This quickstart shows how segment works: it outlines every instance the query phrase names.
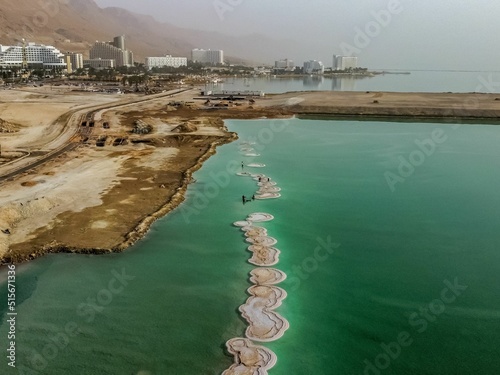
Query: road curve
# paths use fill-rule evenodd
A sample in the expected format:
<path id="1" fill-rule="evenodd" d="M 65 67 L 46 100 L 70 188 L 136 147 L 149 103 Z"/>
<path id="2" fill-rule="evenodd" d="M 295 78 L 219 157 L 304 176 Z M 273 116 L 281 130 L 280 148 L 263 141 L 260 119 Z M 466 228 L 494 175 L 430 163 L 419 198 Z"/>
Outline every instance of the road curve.
<path id="1" fill-rule="evenodd" d="M 78 139 L 80 135 L 82 138 L 89 137 L 92 131 L 92 128 L 87 126 L 84 130 L 79 125 L 72 137 L 68 140 L 66 144 L 56 149 L 24 166 L 0 176 L 0 184 L 13 179 L 20 175 L 40 166 L 57 157 L 67 152 L 74 150 L 82 144 Z M 149 97 L 124 103 L 122 102 L 109 105 L 101 105 L 87 108 L 94 108 L 93 110 L 80 117 L 90 119 L 91 119 L 97 111 L 131 105 L 154 100 L 167 96 L 170 97 L 190 90 L 193 88 L 188 88 L 169 91 L 170 92 L 149 96 Z M 68 118 L 66 127 L 68 126 L 73 117 L 72 116 L 83 109 L 78 110 L 73 112 L 71 116 Z"/>

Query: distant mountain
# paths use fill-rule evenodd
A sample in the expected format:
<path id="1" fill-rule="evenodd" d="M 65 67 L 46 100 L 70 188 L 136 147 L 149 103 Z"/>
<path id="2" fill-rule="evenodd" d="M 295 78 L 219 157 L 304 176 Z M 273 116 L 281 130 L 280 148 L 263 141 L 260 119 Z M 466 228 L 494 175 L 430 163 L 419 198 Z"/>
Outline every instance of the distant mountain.
<path id="1" fill-rule="evenodd" d="M 96 40 L 107 41 L 118 35 L 126 35 L 126 48 L 134 52 L 135 60 L 143 62 L 145 56 L 158 56 L 169 54 L 189 57 L 192 48 L 202 48 L 223 49 L 227 60 L 238 63 L 245 61 L 250 62 L 267 62 L 284 57 L 293 50 L 294 44 L 290 41 L 275 41 L 262 35 L 254 35 L 243 37 L 235 37 L 213 32 L 187 29 L 160 22 L 150 16 L 134 13 L 124 9 L 114 7 L 101 9 L 93 0 L 74 0 L 38 2 L 31 0 L 16 0 L 13 5 L 12 0 L 0 0 L 0 44 L 8 45 L 18 43 L 24 38 L 29 41 L 53 45 L 63 51 L 88 53 L 89 48 Z M 273 51 L 276 56 L 266 56 L 264 51 Z M 44 3 L 52 5 L 42 7 Z"/>

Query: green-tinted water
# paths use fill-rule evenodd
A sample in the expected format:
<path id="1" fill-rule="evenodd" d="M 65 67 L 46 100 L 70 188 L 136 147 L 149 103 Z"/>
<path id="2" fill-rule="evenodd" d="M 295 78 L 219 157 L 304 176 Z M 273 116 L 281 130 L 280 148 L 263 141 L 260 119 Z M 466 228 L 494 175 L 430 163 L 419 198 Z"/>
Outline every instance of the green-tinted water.
<path id="1" fill-rule="evenodd" d="M 246 326 L 236 311 L 245 300 L 250 266 L 245 262 L 249 257 L 241 232 L 230 224 L 254 211 L 274 213 L 276 220 L 265 224 L 282 251 L 279 267 L 290 277 L 281 285 L 289 295 L 278 311 L 289 320 L 291 327 L 282 339 L 267 346 L 276 352 L 280 360 L 270 374 L 399 374 L 497 374 L 499 365 L 500 290 L 499 215 L 500 201 L 500 127 L 473 125 L 456 128 L 450 125 L 288 120 L 283 122 L 255 121 L 229 121 L 229 126 L 245 140 L 255 140 L 260 157 L 254 160 L 268 165 L 264 170 L 254 170 L 268 174 L 283 188 L 282 199 L 241 204 L 241 194 L 251 195 L 257 189 L 254 181 L 227 172 L 229 167 L 251 160 L 238 154 L 238 142 L 223 147 L 195 176 L 197 182 L 190 187 L 188 201 L 168 217 L 158 222 L 146 239 L 124 254 L 100 257 L 59 255 L 49 256 L 18 269 L 17 365 L 37 370 L 37 374 L 218 374 L 230 365 L 232 358 L 224 356 L 223 345 L 227 339 L 242 335 Z M 436 129 L 444 130 L 435 149 L 427 142 L 427 155 L 419 154 L 415 141 L 429 140 Z M 414 161 L 418 166 L 399 177 L 400 157 Z M 2 353 L 6 353 L 7 319 L 4 314 L 0 331 Z M 399 176 L 391 192 L 384 173 Z M 5 285 L 3 281 L 0 311 L 6 313 Z M 2 374 L 31 373 L 7 369 L 2 363 Z M 80 333 L 73 338 L 69 335 L 76 327 Z"/>

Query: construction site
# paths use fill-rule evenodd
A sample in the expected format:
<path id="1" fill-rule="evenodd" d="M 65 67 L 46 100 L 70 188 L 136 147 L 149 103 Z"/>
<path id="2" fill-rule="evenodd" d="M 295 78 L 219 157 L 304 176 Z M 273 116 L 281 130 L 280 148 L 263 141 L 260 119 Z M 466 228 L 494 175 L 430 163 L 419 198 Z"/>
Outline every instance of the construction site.
<path id="1" fill-rule="evenodd" d="M 187 185 L 192 181 L 191 174 L 216 151 L 216 147 L 235 140 L 237 136 L 225 128 L 223 119 L 257 117 L 269 114 L 255 109 L 255 101 L 243 103 L 213 102 L 197 99 L 200 90 L 191 88 L 171 90 L 157 94 L 115 95 L 72 91 L 70 86 L 51 87 L 24 87 L 0 90 L 0 255 L 2 263 L 27 261 L 49 252 L 103 253 L 121 251 L 142 237 L 152 223 L 182 202 Z M 213 111 L 216 107 L 226 111 Z"/>

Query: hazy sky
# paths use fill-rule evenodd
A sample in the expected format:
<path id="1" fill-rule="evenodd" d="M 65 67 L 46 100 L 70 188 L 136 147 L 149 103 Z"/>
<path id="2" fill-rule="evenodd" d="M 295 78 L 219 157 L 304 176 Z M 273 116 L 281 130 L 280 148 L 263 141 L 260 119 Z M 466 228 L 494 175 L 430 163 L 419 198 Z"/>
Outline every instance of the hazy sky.
<path id="1" fill-rule="evenodd" d="M 286 56 L 275 56 L 269 50 L 269 61 L 289 57 L 299 63 L 306 59 L 318 59 L 331 66 L 332 55 L 350 52 L 360 57 L 360 65 L 372 68 L 500 70 L 500 1 L 495 0 L 297 0 L 95 0 L 101 6 L 118 6 L 155 17 L 159 20 L 187 28 L 218 31 L 226 34 L 237 35 L 259 33 L 278 39 L 292 39 L 297 45 Z"/>

